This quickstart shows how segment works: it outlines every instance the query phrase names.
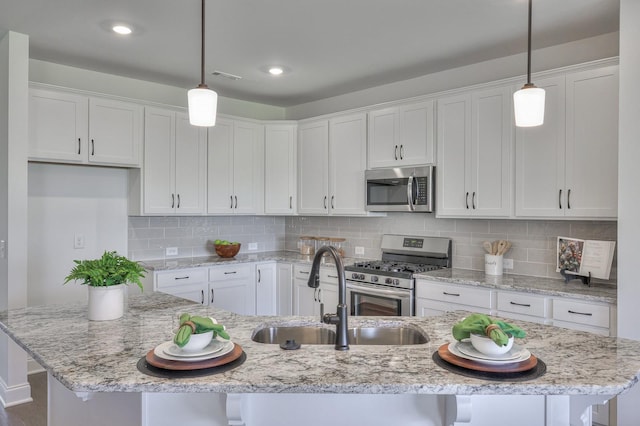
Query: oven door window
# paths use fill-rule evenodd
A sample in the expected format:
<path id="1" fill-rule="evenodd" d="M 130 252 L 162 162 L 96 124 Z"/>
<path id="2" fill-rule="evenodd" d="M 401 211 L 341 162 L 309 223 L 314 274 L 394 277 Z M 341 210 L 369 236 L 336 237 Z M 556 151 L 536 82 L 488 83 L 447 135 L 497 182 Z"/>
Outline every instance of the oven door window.
<path id="1" fill-rule="evenodd" d="M 383 179 L 367 180 L 367 205 L 408 205 L 408 199 L 407 191 L 408 183 L 408 178 L 395 178 L 391 179 Z"/>
<path id="2" fill-rule="evenodd" d="M 351 293 L 351 315 L 356 316 L 402 316 L 402 301 L 398 299 L 368 294 L 352 290 Z"/>

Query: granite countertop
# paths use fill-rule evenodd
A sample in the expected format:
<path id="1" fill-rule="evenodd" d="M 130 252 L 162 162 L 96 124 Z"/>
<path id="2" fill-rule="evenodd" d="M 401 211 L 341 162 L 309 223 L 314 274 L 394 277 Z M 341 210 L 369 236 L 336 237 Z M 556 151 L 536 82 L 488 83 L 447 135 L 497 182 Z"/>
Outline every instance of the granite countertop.
<path id="1" fill-rule="evenodd" d="M 432 271 L 416 275 L 417 278 L 432 280 L 448 283 L 533 293 L 552 296 L 568 297 L 613 304 L 617 304 L 617 288 L 615 284 L 611 284 L 595 282 L 589 287 L 576 280 L 566 283 L 561 279 L 556 279 L 507 274 L 500 276 L 487 275 L 482 271 L 467 270 L 454 268 Z M 194 267 L 206 267 L 230 264 L 273 261 L 288 262 L 298 264 L 311 264 L 314 256 L 302 255 L 294 251 L 274 251 L 249 254 L 240 254 L 230 259 L 226 259 L 215 256 L 180 258 L 165 260 L 150 260 L 141 262 L 147 269 L 158 271 L 180 269 Z M 368 259 L 347 257 L 342 260 L 345 265 Z M 331 265 L 331 258 L 327 258 L 325 265 Z"/>
<path id="2" fill-rule="evenodd" d="M 63 385 L 75 392 L 186 392 L 261 393 L 465 394 L 510 394 L 615 395 L 627 390 L 638 381 L 640 370 L 640 342 L 599 336 L 594 334 L 512 320 L 528 332 L 528 337 L 519 342 L 547 364 L 547 374 L 534 380 L 522 382 L 497 382 L 471 378 L 452 373 L 436 365 L 431 357 L 441 344 L 452 341 L 450 327 L 466 313 L 454 312 L 437 317 L 349 318 L 349 326 L 381 321 L 387 324 L 408 323 L 425 331 L 431 339 L 427 344 L 408 346 L 351 346 L 350 351 L 336 351 L 332 345 L 304 345 L 298 351 L 284 351 L 277 345 L 256 343 L 251 340 L 252 331 L 257 327 L 273 324 L 309 323 L 318 324 L 314 317 L 267 317 L 243 316 L 192 303 L 170 295 L 155 293 L 128 296 L 125 316 L 120 320 L 96 322 L 86 320 L 86 303 L 32 307 L 0 312 L 0 327 Z M 136 369 L 137 361 L 157 345 L 171 339 L 178 313 L 212 316 L 226 326 L 234 342 L 242 346 L 247 356 L 245 363 L 228 372 L 199 378 L 164 379 L 145 375 Z"/>

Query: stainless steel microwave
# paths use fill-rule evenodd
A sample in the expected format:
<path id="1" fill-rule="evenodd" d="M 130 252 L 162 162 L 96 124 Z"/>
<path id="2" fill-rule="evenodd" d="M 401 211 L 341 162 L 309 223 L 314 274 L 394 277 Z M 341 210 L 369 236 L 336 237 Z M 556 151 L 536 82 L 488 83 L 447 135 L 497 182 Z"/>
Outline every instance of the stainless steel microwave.
<path id="1" fill-rule="evenodd" d="M 370 170 L 365 171 L 366 193 L 366 210 L 382 212 L 400 211 L 415 212 L 433 212 L 434 206 L 434 166 L 426 166 L 422 167 L 414 167 Z"/>

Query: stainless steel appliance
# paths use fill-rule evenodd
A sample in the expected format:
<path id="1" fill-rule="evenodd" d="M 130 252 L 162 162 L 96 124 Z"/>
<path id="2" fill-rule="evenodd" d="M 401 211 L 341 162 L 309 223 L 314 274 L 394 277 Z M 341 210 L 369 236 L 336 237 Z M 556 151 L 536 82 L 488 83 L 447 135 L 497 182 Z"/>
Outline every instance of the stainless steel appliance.
<path id="1" fill-rule="evenodd" d="M 385 234 L 382 238 L 382 259 L 375 261 L 363 261 L 345 267 L 347 291 L 347 298 L 350 314 L 356 316 L 411 316 L 415 314 L 415 283 L 414 274 L 438 269 L 451 267 L 451 238 Z"/>
<path id="2" fill-rule="evenodd" d="M 398 168 L 370 170 L 365 171 L 366 196 L 366 210 L 383 212 L 394 211 L 423 212 L 434 212 L 434 166 L 428 166 L 420 167 Z"/>

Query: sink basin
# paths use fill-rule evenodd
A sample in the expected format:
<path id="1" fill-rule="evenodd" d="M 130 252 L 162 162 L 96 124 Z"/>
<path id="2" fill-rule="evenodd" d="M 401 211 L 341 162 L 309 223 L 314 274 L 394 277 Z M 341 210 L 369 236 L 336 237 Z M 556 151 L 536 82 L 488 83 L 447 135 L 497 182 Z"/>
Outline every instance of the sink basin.
<path id="1" fill-rule="evenodd" d="M 411 345 L 428 343 L 428 336 L 416 328 L 401 326 L 391 327 L 357 327 L 348 329 L 348 339 L 350 345 Z M 259 343 L 274 344 L 284 343 L 288 340 L 293 340 L 301 344 L 334 344 L 336 335 L 332 329 L 312 326 L 273 326 L 259 329 L 253 332 L 252 340 Z"/>
<path id="2" fill-rule="evenodd" d="M 294 340 L 298 343 L 303 344 L 331 344 L 335 343 L 335 333 L 332 329 L 312 326 L 277 326 L 273 327 L 266 327 L 253 332 L 252 340 L 259 343 L 276 344 L 284 343 L 288 340 Z"/>

